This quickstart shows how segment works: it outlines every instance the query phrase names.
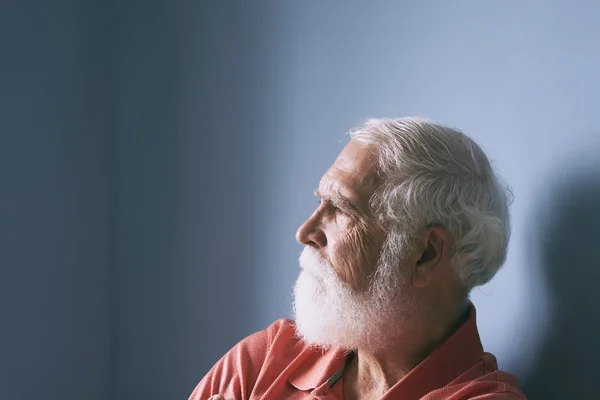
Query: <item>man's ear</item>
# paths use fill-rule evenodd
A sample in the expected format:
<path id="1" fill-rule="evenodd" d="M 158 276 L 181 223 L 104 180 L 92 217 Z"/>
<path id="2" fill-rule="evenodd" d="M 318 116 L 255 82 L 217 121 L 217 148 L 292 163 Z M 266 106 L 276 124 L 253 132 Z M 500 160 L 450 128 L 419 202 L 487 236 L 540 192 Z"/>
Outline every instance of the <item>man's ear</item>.
<path id="1" fill-rule="evenodd" d="M 413 284 L 417 287 L 426 287 L 432 279 L 434 274 L 444 265 L 449 265 L 451 257 L 451 249 L 452 241 L 451 236 L 445 228 L 438 226 L 434 226 L 426 229 L 417 243 L 418 255 L 414 267 Z"/>

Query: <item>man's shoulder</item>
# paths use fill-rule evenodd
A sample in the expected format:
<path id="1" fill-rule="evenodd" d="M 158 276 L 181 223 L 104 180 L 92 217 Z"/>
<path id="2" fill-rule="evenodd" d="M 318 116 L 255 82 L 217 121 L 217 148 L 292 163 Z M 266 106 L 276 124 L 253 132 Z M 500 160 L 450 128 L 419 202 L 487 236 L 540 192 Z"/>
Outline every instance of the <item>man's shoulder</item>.
<path id="1" fill-rule="evenodd" d="M 272 323 L 267 329 L 271 329 L 275 331 L 292 332 L 296 333 L 295 332 L 295 323 L 293 320 L 285 318 L 280 318 Z"/>
<path id="2" fill-rule="evenodd" d="M 296 326 L 294 321 L 286 318 L 282 318 L 275 321 L 263 331 L 263 340 L 266 340 L 270 348 L 280 349 L 284 347 L 291 348 L 302 347 L 306 346 L 297 333 Z"/>
<path id="3" fill-rule="evenodd" d="M 296 336 L 295 321 L 285 318 L 281 318 L 273 322 L 266 328 L 256 332 L 250 336 L 259 335 L 264 337 L 264 339 L 272 339 L 277 336 L 294 337 Z"/>
<path id="4" fill-rule="evenodd" d="M 498 369 L 496 357 L 489 353 L 485 353 L 482 359 L 483 364 L 482 375 L 478 378 L 468 383 L 474 393 L 480 390 L 481 394 L 473 399 L 499 400 L 503 399 L 508 400 L 526 400 L 526 398 L 519 388 L 518 380 L 515 376 L 508 372 Z"/>
<path id="5" fill-rule="evenodd" d="M 485 394 L 474 397 L 469 397 L 469 399 L 474 400 L 528 400 L 521 392 L 517 393 L 513 391 L 506 391 L 502 392 L 495 393 Z"/>
<path id="6" fill-rule="evenodd" d="M 507 372 L 498 369 L 496 357 L 490 353 L 483 353 L 480 359 L 470 367 L 445 386 L 435 391 L 430 393 L 431 399 L 436 399 L 440 397 L 440 392 L 451 393 L 457 398 L 463 398 L 487 400 L 526 400 L 526 398 L 520 390 L 517 378 L 513 375 Z"/>
<path id="7" fill-rule="evenodd" d="M 245 347 L 249 347 L 260 348 L 263 352 L 275 349 L 279 349 L 302 346 L 304 344 L 296 333 L 295 322 L 289 319 L 282 318 L 273 322 L 266 328 L 250 335 L 241 341 L 238 345 Z"/>
<path id="8" fill-rule="evenodd" d="M 300 340 L 296 335 L 294 322 L 288 319 L 279 319 L 274 322 L 264 329 L 251 334 L 240 341 L 223 356 L 200 382 L 189 398 L 195 400 L 205 399 L 217 393 L 221 394 L 226 398 L 245 398 L 255 387 L 260 375 L 269 376 L 272 370 L 280 372 L 289 361 L 294 358 L 294 354 L 302 351 L 302 345 Z"/>

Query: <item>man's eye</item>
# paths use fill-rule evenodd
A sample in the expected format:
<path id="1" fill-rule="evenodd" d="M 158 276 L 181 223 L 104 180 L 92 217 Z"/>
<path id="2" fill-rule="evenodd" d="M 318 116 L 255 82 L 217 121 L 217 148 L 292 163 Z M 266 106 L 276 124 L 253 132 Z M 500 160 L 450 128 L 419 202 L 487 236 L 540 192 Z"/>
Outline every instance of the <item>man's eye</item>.
<path id="1" fill-rule="evenodd" d="M 338 213 L 344 213 L 344 211 L 334 203 L 332 202 L 326 202 L 328 203 L 326 208 L 330 210 L 328 211 L 332 211 Z M 320 206 L 324 203 L 323 199 L 317 198 L 316 200 L 318 205 Z"/>
<path id="2" fill-rule="evenodd" d="M 331 205 L 332 209 L 336 212 L 343 213 L 344 211 L 339 207 L 334 204 Z"/>

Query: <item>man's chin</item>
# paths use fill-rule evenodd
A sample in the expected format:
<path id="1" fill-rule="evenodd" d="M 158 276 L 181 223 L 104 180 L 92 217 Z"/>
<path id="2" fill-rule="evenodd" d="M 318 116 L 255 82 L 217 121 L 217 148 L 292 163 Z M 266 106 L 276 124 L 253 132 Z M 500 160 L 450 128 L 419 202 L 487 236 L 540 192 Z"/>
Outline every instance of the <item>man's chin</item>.
<path id="1" fill-rule="evenodd" d="M 297 333 L 307 344 L 324 349 L 341 348 L 351 350 L 357 345 L 349 333 L 356 331 L 356 321 L 348 321 L 344 316 L 345 312 L 341 309 L 345 301 L 341 298 L 334 298 L 323 283 L 317 278 L 303 270 L 296 283 L 294 301 L 294 313 Z"/>
<path id="2" fill-rule="evenodd" d="M 390 294 L 383 296 L 389 301 L 382 303 L 375 299 L 367 297 L 360 298 L 340 285 L 328 281 L 324 281 L 302 270 L 294 289 L 294 313 L 297 335 L 310 345 L 325 349 L 338 348 L 345 350 L 352 350 L 359 349 L 374 352 L 381 351 L 387 344 L 390 338 L 404 334 L 405 317 L 407 310 L 408 300 L 395 298 Z M 390 310 L 397 311 L 390 315 Z"/>

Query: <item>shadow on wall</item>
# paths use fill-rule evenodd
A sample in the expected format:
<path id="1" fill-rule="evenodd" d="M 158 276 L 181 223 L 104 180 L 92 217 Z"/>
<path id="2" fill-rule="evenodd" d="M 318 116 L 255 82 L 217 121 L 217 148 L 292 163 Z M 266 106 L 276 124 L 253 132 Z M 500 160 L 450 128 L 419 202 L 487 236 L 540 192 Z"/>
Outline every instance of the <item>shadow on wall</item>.
<path id="1" fill-rule="evenodd" d="M 522 384 L 524 393 L 532 400 L 543 399 L 600 399 L 600 368 L 598 358 L 600 354 L 600 173 L 596 166 L 595 173 L 589 172 L 570 176 L 554 190 L 547 209 L 539 215 L 537 220 L 541 228 L 537 232 L 542 270 L 547 276 L 551 308 L 549 330 L 531 374 Z"/>

